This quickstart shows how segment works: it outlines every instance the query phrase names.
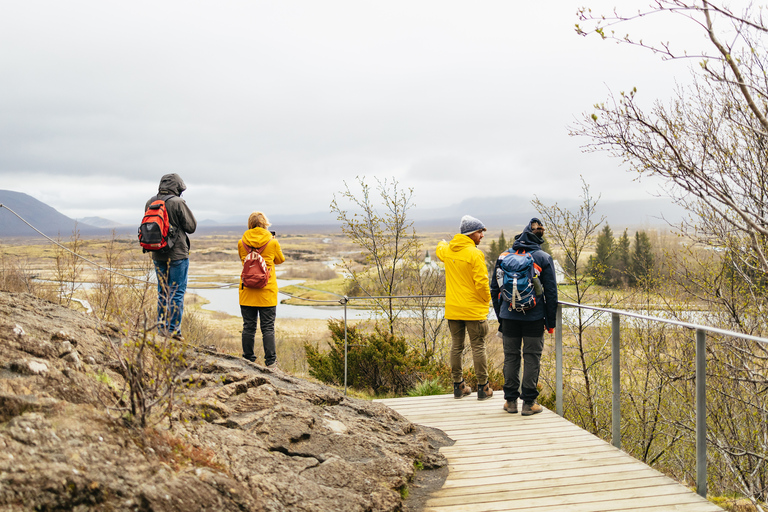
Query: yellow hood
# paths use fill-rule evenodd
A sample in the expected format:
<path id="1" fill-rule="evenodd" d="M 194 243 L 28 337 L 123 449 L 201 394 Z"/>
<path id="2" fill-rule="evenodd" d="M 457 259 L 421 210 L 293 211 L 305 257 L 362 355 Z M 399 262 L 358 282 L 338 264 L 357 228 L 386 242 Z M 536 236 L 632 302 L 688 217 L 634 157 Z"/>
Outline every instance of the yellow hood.
<path id="1" fill-rule="evenodd" d="M 257 227 L 252 229 L 247 230 L 243 235 L 243 239 L 246 244 L 253 248 L 258 249 L 264 245 L 272 239 L 272 235 L 269 231 L 261 227 Z"/>

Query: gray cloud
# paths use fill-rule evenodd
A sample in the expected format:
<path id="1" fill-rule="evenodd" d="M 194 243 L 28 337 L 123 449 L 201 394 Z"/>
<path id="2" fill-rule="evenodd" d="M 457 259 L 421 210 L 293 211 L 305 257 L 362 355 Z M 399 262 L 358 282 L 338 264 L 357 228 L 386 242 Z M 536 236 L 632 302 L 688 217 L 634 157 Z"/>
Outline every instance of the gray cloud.
<path id="1" fill-rule="evenodd" d="M 466 198 L 468 194 L 504 196 L 504 186 L 490 186 L 511 176 L 519 183 L 534 175 L 531 187 L 543 196 L 566 197 L 579 187 L 579 174 L 584 174 L 596 191 L 618 195 L 645 195 L 652 184 L 638 185 L 607 156 L 581 154 L 578 141 L 568 137 L 565 126 L 607 95 L 607 86 L 618 89 L 639 85 L 649 99 L 668 90 L 677 69 L 641 53 L 577 37 L 573 31 L 577 2 L 525 5 L 499 0 L 472 4 L 458 1 L 389 2 L 315 1 L 148 2 L 40 1 L 7 3 L 0 24 L 0 187 L 28 193 L 71 216 L 100 215 L 131 223 L 163 173 L 179 172 L 188 184 L 187 200 L 202 218 L 224 218 L 261 207 L 272 212 L 327 211 L 332 195 L 357 175 L 393 176 L 415 189 L 418 204 L 430 207 Z"/>

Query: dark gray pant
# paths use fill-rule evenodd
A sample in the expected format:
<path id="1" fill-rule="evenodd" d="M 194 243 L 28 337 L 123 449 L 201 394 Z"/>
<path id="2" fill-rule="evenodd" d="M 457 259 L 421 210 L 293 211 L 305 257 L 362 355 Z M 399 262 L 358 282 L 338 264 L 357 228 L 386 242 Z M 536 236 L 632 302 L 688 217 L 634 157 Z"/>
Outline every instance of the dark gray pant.
<path id="1" fill-rule="evenodd" d="M 268 307 L 258 307 L 241 305 L 240 307 L 243 320 L 242 341 L 243 357 L 255 363 L 254 344 L 259 315 L 261 318 L 261 329 L 265 361 L 265 365 L 270 365 L 276 362 L 276 352 L 274 327 L 276 315 L 276 306 Z"/>
<path id="2" fill-rule="evenodd" d="M 539 393 L 537 388 L 540 370 L 540 361 L 543 345 L 544 321 L 520 321 L 503 319 L 502 324 L 504 359 L 503 371 L 505 382 L 503 388 L 505 401 L 515 401 L 520 397 L 524 402 L 531 403 L 538 397 Z M 523 374 L 521 383 L 520 374 L 521 359 L 523 363 Z"/>

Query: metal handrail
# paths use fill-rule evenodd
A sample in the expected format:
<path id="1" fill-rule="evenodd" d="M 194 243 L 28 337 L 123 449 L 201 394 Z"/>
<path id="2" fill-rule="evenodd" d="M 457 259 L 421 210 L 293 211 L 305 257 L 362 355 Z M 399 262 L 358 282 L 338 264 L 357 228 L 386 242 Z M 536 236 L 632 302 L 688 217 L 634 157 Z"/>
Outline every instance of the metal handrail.
<path id="1" fill-rule="evenodd" d="M 673 325 L 694 330 L 696 334 L 695 369 L 695 429 L 696 451 L 696 489 L 698 494 L 706 498 L 707 493 L 706 440 L 707 429 L 706 422 L 706 333 L 709 332 L 768 344 L 768 339 L 723 329 L 698 324 L 667 319 L 625 311 L 566 302 L 558 302 L 555 335 L 556 374 L 556 413 L 563 417 L 563 384 L 562 307 L 568 307 L 610 313 L 612 317 L 611 355 L 612 375 L 612 443 L 616 448 L 621 448 L 621 421 L 620 396 L 621 386 L 620 363 L 620 317 L 623 316 Z"/>

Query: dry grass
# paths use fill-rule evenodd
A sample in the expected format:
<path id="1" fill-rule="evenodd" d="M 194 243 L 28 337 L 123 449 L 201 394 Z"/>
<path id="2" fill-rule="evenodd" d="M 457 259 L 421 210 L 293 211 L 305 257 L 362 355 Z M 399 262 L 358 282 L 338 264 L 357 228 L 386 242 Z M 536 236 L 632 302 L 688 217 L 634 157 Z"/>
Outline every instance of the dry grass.
<path id="1" fill-rule="evenodd" d="M 336 296 L 324 292 L 344 295 L 345 283 L 326 263 L 359 254 L 359 249 L 340 234 L 282 235 L 277 234 L 287 262 L 278 267 L 282 277 L 307 279 L 303 286 L 317 290 L 317 298 L 336 300 Z M 190 283 L 197 286 L 202 284 L 237 283 L 241 265 L 236 249 L 241 232 L 193 237 L 190 258 Z M 202 309 L 203 301 L 190 289 L 185 299 L 185 314 L 183 330 L 190 341 L 233 355 L 241 355 L 242 318 Z M 285 370 L 298 375 L 307 375 L 304 348 L 305 342 L 325 346 L 331 340 L 326 320 L 306 319 L 286 319 L 277 317 L 276 324 L 278 362 Z M 17 270 L 7 273 L 8 282 L 18 280 L 17 275 L 50 278 L 55 274 L 56 247 L 46 241 L 33 240 L 28 243 L 23 242 L 0 246 L 0 254 L 8 270 L 12 261 Z M 83 240 L 79 249 L 84 256 L 106 267 L 110 252 L 120 252 L 125 261 L 135 262 L 148 260 L 149 256 L 141 253 L 140 248 L 133 237 L 123 237 L 111 241 L 107 239 Z M 419 234 L 425 250 L 432 252 L 440 239 L 453 237 L 452 233 Z M 98 269 L 84 264 L 81 281 L 96 283 L 103 277 Z M 440 359 L 447 360 L 450 342 L 445 336 L 438 351 Z M 490 340 L 489 355 L 496 366 L 501 348 L 495 348 Z M 258 357 L 263 358 L 260 333 L 256 334 L 255 347 Z M 466 355 L 467 368 L 472 366 L 471 357 Z M 295 288 L 293 292 L 306 293 L 306 289 Z"/>

